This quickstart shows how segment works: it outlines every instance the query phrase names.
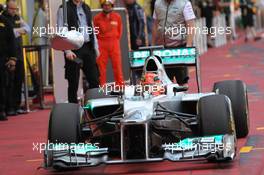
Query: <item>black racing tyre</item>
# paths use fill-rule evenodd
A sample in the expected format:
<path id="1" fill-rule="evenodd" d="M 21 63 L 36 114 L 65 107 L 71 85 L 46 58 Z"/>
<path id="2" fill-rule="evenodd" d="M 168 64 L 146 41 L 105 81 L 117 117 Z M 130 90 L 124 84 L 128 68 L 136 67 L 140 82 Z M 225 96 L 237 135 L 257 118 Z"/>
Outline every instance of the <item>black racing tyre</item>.
<path id="1" fill-rule="evenodd" d="M 243 138 L 247 136 L 249 132 L 249 118 L 248 101 L 247 90 L 246 86 L 244 82 L 239 80 L 230 80 L 228 81 L 224 81 L 215 83 L 214 86 L 213 91 L 217 93 L 218 94 L 222 94 L 228 96 L 231 101 L 232 105 L 234 119 L 235 123 L 237 138 Z"/>
<path id="2" fill-rule="evenodd" d="M 230 101 L 225 95 L 212 95 L 210 96 L 202 97 L 198 102 L 198 124 L 201 136 L 221 135 L 228 134 L 234 134 L 235 131 L 234 126 L 234 122 L 232 116 L 232 112 Z"/>
<path id="3" fill-rule="evenodd" d="M 80 119 L 82 115 L 82 111 L 80 106 L 77 104 L 64 103 L 66 104 L 56 104 L 53 108 L 51 112 L 49 123 L 49 127 L 48 138 L 50 143 L 58 143 L 65 144 L 78 143 L 81 139 Z"/>

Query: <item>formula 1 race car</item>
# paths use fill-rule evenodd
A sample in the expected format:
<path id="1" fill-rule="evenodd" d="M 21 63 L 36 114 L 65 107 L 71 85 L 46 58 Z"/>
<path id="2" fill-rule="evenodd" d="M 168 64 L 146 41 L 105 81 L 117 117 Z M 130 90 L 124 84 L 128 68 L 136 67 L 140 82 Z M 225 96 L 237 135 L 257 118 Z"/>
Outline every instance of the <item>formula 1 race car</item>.
<path id="1" fill-rule="evenodd" d="M 237 138 L 247 137 L 249 130 L 248 103 L 246 86 L 241 80 L 231 80 L 214 83 L 213 92 L 205 93 L 187 93 L 188 88 L 174 83 L 169 79 L 166 73 L 166 67 L 183 65 L 188 66 L 194 65 L 198 71 L 199 61 L 196 48 L 162 49 L 157 48 L 135 51 L 130 53 L 131 72 L 142 69 L 142 75 L 135 85 L 123 85 L 117 88 L 112 85 L 106 86 L 96 89 L 88 90 L 85 97 L 85 104 L 81 106 L 76 104 L 56 104 L 52 110 L 50 116 L 48 136 L 48 143 L 45 149 L 44 158 L 45 167 L 58 169 L 88 167 L 104 164 L 148 162 L 168 160 L 173 161 L 181 161 L 201 159 L 206 159 L 212 161 L 233 161 L 236 155 Z M 200 78 L 197 70 L 197 78 Z"/>

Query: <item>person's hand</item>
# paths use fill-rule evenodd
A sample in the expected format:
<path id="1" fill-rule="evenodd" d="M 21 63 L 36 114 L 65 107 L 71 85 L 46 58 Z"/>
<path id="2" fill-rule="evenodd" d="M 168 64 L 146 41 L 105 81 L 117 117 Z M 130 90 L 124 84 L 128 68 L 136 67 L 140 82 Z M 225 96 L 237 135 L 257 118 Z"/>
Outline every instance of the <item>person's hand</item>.
<path id="1" fill-rule="evenodd" d="M 27 34 L 26 33 L 26 31 L 22 28 L 18 28 L 14 29 L 15 31 L 21 35 Z"/>
<path id="2" fill-rule="evenodd" d="M 16 61 L 11 59 L 5 64 L 9 71 L 14 71 L 16 67 Z"/>
<path id="3" fill-rule="evenodd" d="M 141 46 L 142 44 L 142 40 L 140 39 L 136 39 L 136 42 L 137 46 Z"/>
<path id="4" fill-rule="evenodd" d="M 25 29 L 21 28 L 20 27 L 19 32 L 21 35 L 25 35 L 26 33 Z"/>
<path id="5" fill-rule="evenodd" d="M 71 61 L 75 59 L 76 58 L 77 58 L 76 54 L 71 51 L 67 51 L 66 54 L 66 59 L 70 60 Z"/>

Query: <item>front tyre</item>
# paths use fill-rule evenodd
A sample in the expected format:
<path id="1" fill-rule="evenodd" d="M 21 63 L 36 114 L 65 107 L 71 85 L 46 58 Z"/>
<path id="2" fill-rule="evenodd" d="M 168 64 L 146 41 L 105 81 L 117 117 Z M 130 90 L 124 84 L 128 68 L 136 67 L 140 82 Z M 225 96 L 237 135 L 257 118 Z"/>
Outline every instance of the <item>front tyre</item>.
<path id="1" fill-rule="evenodd" d="M 82 115 L 82 111 L 81 107 L 77 104 L 74 104 L 67 103 L 63 104 L 56 104 L 53 108 L 51 112 L 49 124 L 49 128 L 48 137 L 50 143 L 69 144 L 74 143 L 78 143 L 81 139 L 80 119 Z"/>
<path id="2" fill-rule="evenodd" d="M 231 101 L 232 105 L 234 119 L 235 123 L 237 138 L 243 138 L 247 136 L 249 132 L 249 118 L 248 101 L 247 90 L 246 86 L 244 82 L 239 80 L 230 80 L 228 81 L 224 81 L 215 83 L 214 86 L 213 91 L 217 93 L 218 94 L 222 94 L 228 96 Z"/>
<path id="3" fill-rule="evenodd" d="M 231 134 L 231 135 L 235 133 L 234 124 L 232 113 L 232 111 L 230 101 L 227 96 L 221 95 L 213 95 L 209 96 L 203 97 L 198 101 L 198 126 L 200 131 L 200 135 L 202 136 L 223 135 L 227 134 Z"/>

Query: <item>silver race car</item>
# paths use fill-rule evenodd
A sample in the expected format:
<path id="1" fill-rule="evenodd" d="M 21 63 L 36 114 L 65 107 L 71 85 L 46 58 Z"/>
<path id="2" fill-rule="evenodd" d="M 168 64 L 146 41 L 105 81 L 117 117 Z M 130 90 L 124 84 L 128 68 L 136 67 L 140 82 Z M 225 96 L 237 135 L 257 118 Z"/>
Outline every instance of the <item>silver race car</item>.
<path id="1" fill-rule="evenodd" d="M 44 158 L 44 168 L 74 168 L 95 166 L 103 164 L 129 163 L 162 161 L 166 160 L 173 161 L 183 161 L 201 159 L 206 159 L 212 161 L 230 161 L 235 159 L 237 138 L 247 137 L 249 130 L 248 104 L 246 84 L 239 80 L 233 80 L 214 83 L 213 91 L 208 93 L 187 93 L 188 87 L 180 86 L 169 79 L 166 73 L 166 68 L 176 66 L 196 66 L 199 91 L 201 90 L 199 72 L 199 61 L 196 48 L 177 48 L 173 49 L 148 48 L 141 50 L 130 53 L 131 81 L 135 83 L 121 85 L 109 84 L 98 89 L 87 90 L 84 105 L 70 104 L 58 104 L 54 106 L 50 115 L 48 138 L 48 143 L 45 149 Z M 141 76 L 134 75 L 139 72 Z"/>

